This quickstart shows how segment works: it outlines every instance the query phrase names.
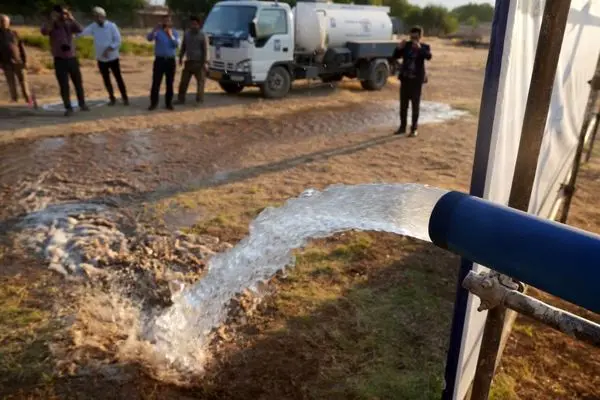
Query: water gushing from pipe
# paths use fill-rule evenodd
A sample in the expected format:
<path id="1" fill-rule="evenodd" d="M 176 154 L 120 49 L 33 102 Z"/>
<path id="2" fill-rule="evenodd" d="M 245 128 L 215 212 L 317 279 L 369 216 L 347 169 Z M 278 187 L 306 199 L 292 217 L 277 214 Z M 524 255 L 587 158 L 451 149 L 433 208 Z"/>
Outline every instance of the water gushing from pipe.
<path id="1" fill-rule="evenodd" d="M 335 185 L 323 191 L 307 190 L 299 197 L 288 201 L 284 206 L 277 208 L 267 208 L 251 223 L 249 236 L 229 251 L 216 255 L 210 262 L 207 273 L 203 279 L 176 295 L 173 305 L 149 325 L 149 334 L 155 342 L 157 351 L 166 357 L 177 369 L 193 371 L 201 370 L 203 366 L 198 364 L 202 357 L 197 355 L 205 349 L 208 333 L 225 320 L 228 302 L 237 294 L 248 288 L 254 289 L 258 283 L 266 281 L 278 271 L 293 263 L 292 250 L 302 247 L 310 239 L 327 237 L 335 233 L 350 230 L 380 231 L 410 236 L 422 240 L 429 241 L 428 227 L 429 217 L 436 203 L 447 191 L 418 184 L 366 184 L 353 186 Z"/>

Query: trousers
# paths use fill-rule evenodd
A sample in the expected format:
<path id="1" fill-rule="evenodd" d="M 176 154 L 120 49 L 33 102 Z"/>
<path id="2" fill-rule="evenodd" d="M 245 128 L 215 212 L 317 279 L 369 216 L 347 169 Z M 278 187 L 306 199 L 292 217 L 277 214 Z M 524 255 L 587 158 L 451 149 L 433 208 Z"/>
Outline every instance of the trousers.
<path id="1" fill-rule="evenodd" d="M 27 103 L 30 99 L 30 95 L 27 78 L 27 72 L 24 65 L 20 65 L 10 64 L 2 65 L 2 66 L 9 89 L 10 96 L 13 101 L 18 101 L 17 81 L 18 81 L 23 97 Z"/>
<path id="2" fill-rule="evenodd" d="M 174 91 L 173 90 L 173 85 L 176 68 L 176 62 L 175 58 L 156 57 L 154 61 L 153 67 L 152 84 L 150 96 L 150 101 L 152 106 L 157 106 L 159 99 L 159 92 L 163 77 L 164 75 L 166 79 L 165 103 L 168 107 L 172 105 Z"/>
<path id="3" fill-rule="evenodd" d="M 54 58 L 55 73 L 60 89 L 61 96 L 65 109 L 70 110 L 72 108 L 70 97 L 69 77 L 74 85 L 79 107 L 85 106 L 85 99 L 81 73 L 78 60 L 74 58 Z"/>
<path id="4" fill-rule="evenodd" d="M 195 78 L 197 84 L 196 95 L 196 102 L 203 102 L 204 98 L 205 74 L 204 62 L 202 61 L 187 60 L 184 65 L 181 77 L 178 93 L 178 101 L 182 103 L 185 102 L 186 95 L 192 76 Z"/>
<path id="5" fill-rule="evenodd" d="M 407 125 L 407 116 L 409 103 L 411 104 L 412 112 L 412 125 L 411 130 L 417 130 L 418 124 L 422 87 L 422 81 L 419 79 L 408 79 L 406 78 L 402 80 L 400 88 L 400 125 L 401 129 L 406 129 Z"/>
<path id="6" fill-rule="evenodd" d="M 115 100 L 114 92 L 111 80 L 110 73 L 112 72 L 113 76 L 114 76 L 122 98 L 125 102 L 128 98 L 126 88 L 121 72 L 119 59 L 117 58 L 116 60 L 108 61 L 109 62 L 98 61 L 98 67 L 102 77 L 106 89 L 109 95 L 110 100 L 113 101 Z"/>

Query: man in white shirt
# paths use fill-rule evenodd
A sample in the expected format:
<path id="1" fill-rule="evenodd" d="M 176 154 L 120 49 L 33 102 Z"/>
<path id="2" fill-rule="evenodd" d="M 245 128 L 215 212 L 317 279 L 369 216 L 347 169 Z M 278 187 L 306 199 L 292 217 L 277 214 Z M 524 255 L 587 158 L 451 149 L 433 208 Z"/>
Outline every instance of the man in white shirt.
<path id="1" fill-rule="evenodd" d="M 110 99 L 110 105 L 115 105 L 116 101 L 110 76 L 110 72 L 112 71 L 120 91 L 124 105 L 129 105 L 125 84 L 121 74 L 119 58 L 119 49 L 121 45 L 121 36 L 118 28 L 116 24 L 106 19 L 106 13 L 104 9 L 100 7 L 94 7 L 92 10 L 95 22 L 86 27 L 79 36 L 92 36 L 94 40 L 94 44 L 98 66 Z"/>

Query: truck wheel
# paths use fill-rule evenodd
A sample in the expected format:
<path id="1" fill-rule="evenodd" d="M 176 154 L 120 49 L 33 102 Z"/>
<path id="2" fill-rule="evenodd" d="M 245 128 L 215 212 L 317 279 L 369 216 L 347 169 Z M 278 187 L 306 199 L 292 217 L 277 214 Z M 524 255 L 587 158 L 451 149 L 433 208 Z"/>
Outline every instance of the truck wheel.
<path id="1" fill-rule="evenodd" d="M 371 62 L 369 78 L 366 80 L 361 81 L 361 85 L 364 89 L 372 91 L 381 90 L 385 85 L 389 76 L 389 68 L 387 62 L 380 60 L 376 60 Z"/>
<path id="2" fill-rule="evenodd" d="M 234 82 L 225 82 L 219 81 L 219 85 L 226 93 L 231 94 L 237 94 L 241 92 L 244 88 L 244 86 Z"/>
<path id="3" fill-rule="evenodd" d="M 267 98 L 275 99 L 276 98 L 281 98 L 287 95 L 291 87 L 291 77 L 288 71 L 284 67 L 276 66 L 270 70 L 266 80 L 260 87 L 262 95 Z"/>

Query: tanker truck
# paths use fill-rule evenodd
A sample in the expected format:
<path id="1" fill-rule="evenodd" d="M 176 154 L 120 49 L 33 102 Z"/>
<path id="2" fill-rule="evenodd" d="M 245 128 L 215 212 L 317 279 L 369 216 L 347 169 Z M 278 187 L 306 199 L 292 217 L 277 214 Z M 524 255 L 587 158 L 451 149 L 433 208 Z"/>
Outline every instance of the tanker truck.
<path id="1" fill-rule="evenodd" d="M 397 45 L 393 35 L 398 34 L 394 30 L 388 7 L 331 3 L 314 1 L 299 1 L 293 9 L 286 3 L 245 0 L 231 0 L 215 3 L 205 21 L 203 29 L 209 40 L 208 77 L 217 82 L 226 93 L 239 94 L 245 87 L 258 86 L 265 98 L 281 98 L 288 94 L 295 79 L 319 79 L 325 82 L 336 82 L 346 77 L 360 80 L 362 87 L 367 90 L 380 90 L 387 82 L 388 77 L 395 72 L 396 64 L 393 58 Z"/>

